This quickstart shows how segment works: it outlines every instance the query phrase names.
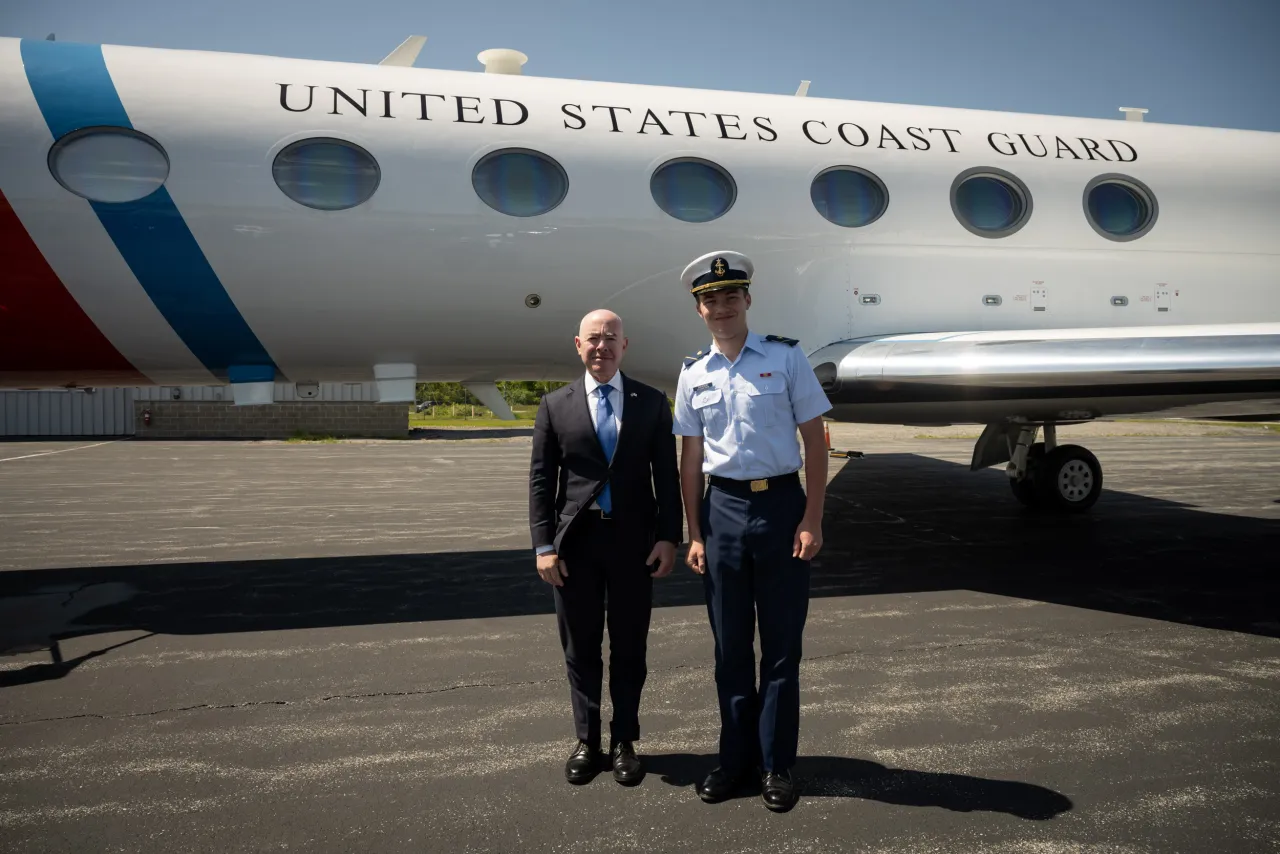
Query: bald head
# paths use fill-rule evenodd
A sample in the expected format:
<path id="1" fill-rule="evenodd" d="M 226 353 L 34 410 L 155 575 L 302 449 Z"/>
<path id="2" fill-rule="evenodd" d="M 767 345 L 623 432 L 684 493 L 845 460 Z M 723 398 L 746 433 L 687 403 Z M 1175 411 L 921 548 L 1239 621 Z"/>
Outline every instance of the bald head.
<path id="1" fill-rule="evenodd" d="M 599 382 L 608 383 L 618 370 L 628 343 L 624 335 L 622 319 L 612 311 L 600 309 L 588 313 L 581 321 L 578 334 L 575 338 L 576 349 L 587 370 Z"/>
<path id="2" fill-rule="evenodd" d="M 579 337 L 586 337 L 589 329 L 598 329 L 608 325 L 620 337 L 623 333 L 623 323 L 621 317 L 612 311 L 605 309 L 596 309 L 584 316 L 579 326 Z"/>

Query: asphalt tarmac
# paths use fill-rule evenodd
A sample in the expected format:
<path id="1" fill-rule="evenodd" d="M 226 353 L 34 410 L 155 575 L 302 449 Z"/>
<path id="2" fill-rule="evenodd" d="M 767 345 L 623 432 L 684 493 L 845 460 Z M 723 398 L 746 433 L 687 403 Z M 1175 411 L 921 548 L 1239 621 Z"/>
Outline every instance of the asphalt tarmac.
<path id="1" fill-rule="evenodd" d="M 0 849 L 7 851 L 196 851 L 1009 852 L 1280 852 L 1280 436 L 1255 430 L 1162 437 L 1093 436 L 1087 443 L 1105 465 L 1106 493 L 1088 517 L 1048 518 L 1023 512 L 998 471 L 967 472 L 972 440 L 913 438 L 931 431 L 870 432 L 838 425 L 832 443 L 867 451 L 865 459 L 832 460 L 823 552 L 815 562 L 802 678 L 801 803 L 789 814 L 773 815 L 751 794 L 717 806 L 700 803 L 692 786 L 713 765 L 718 719 L 701 582 L 684 568 L 658 583 L 639 748 L 649 774 L 638 788 L 621 788 L 606 774 L 579 788 L 562 779 L 573 729 L 550 592 L 534 574 L 527 532 L 528 431 L 490 431 L 477 438 L 331 444 L 131 442 L 0 443 Z"/>

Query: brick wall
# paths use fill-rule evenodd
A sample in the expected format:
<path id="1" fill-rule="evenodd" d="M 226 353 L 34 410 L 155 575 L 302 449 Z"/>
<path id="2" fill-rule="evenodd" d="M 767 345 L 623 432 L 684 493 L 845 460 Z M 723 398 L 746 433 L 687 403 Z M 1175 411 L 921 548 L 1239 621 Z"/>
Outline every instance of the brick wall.
<path id="1" fill-rule="evenodd" d="M 402 438 L 408 435 L 408 404 L 397 403 L 305 401 L 245 406 L 236 406 L 230 402 L 135 401 L 136 436 L 141 439 L 206 438 L 284 439 L 300 435 L 372 438 Z M 144 424 L 143 412 L 149 410 L 151 414 L 151 425 Z"/>

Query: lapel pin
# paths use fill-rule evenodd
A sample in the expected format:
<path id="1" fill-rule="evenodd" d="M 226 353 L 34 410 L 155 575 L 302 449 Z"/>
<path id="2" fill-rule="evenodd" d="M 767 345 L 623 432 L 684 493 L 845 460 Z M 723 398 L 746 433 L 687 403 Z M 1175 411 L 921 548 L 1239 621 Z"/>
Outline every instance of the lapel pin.
<path id="1" fill-rule="evenodd" d="M 637 393 L 633 392 L 630 395 L 630 397 L 635 398 L 638 396 Z"/>

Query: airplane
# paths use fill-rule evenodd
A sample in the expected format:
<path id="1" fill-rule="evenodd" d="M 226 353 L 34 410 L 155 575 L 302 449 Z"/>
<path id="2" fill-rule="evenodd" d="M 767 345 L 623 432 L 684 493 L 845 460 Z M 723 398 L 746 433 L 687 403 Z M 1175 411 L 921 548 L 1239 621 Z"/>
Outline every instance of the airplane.
<path id="1" fill-rule="evenodd" d="M 230 383 L 236 404 L 271 402 L 271 382 L 377 381 L 382 401 L 412 401 L 415 381 L 461 381 L 501 413 L 494 380 L 569 380 L 581 370 L 567 337 L 585 311 L 606 306 L 622 315 L 631 342 L 627 373 L 671 393 L 685 356 L 706 346 L 706 332 L 678 275 L 691 259 L 722 248 L 754 259 L 752 329 L 798 339 L 842 422 L 985 425 L 971 468 L 1005 464 L 1016 499 L 1046 511 L 1087 511 L 1101 492 L 1102 465 L 1085 447 L 1057 443 L 1057 426 L 1149 412 L 1224 416 L 1280 412 L 1280 134 L 1141 121 L 1078 118 L 825 99 L 807 95 L 775 95 L 538 78 L 521 73 L 526 56 L 504 48 L 481 53 L 484 73 L 412 68 L 422 42 L 411 38 L 379 65 L 0 38 L 0 385 L 23 387 Z"/>

